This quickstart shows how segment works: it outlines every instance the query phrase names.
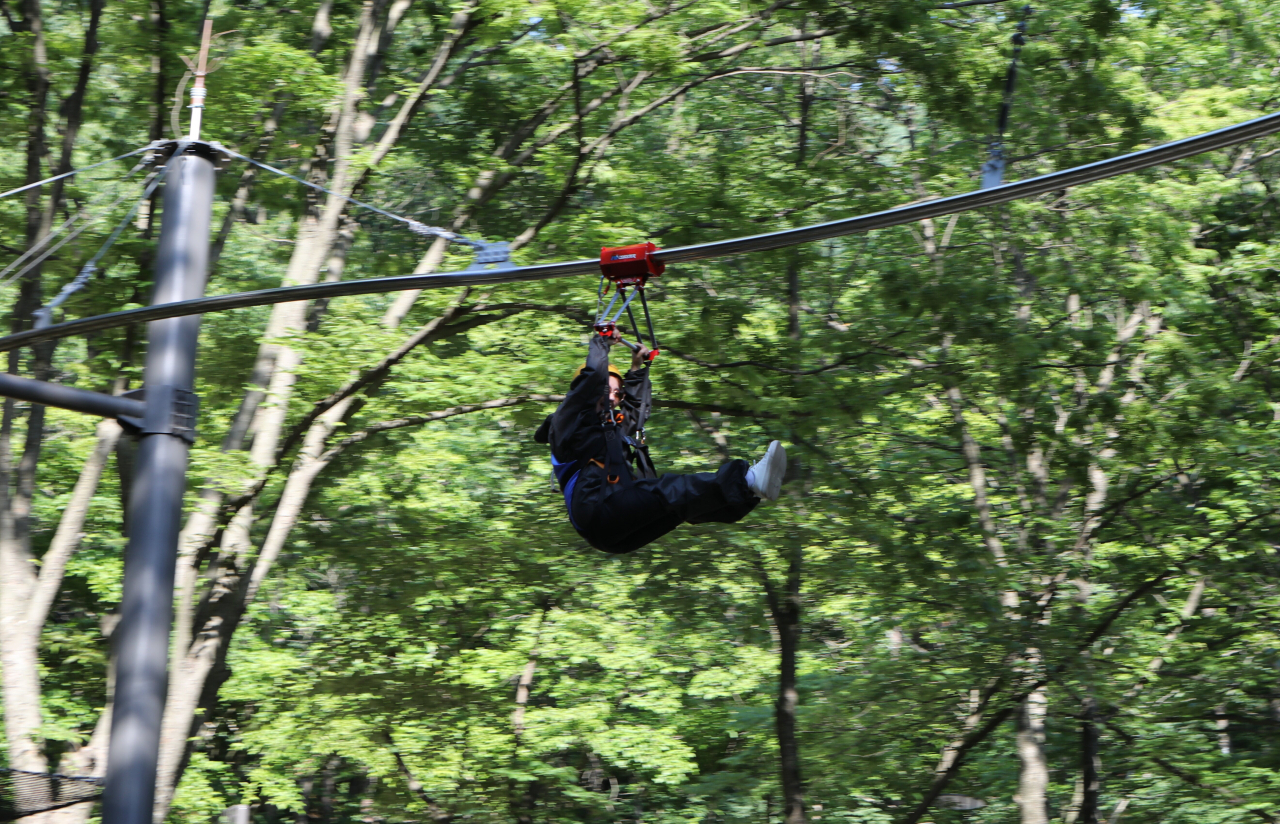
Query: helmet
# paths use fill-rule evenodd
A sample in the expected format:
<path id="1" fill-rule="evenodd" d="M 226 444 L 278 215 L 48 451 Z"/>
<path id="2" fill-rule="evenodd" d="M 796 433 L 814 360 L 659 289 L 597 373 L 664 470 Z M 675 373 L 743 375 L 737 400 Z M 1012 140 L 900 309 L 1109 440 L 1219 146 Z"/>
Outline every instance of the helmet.
<path id="1" fill-rule="evenodd" d="M 620 381 L 624 381 L 623 373 L 614 365 L 611 362 L 608 366 L 608 373 L 617 377 Z M 582 366 L 578 367 L 573 376 L 573 381 L 576 381 L 581 375 L 586 367 L 585 362 Z"/>

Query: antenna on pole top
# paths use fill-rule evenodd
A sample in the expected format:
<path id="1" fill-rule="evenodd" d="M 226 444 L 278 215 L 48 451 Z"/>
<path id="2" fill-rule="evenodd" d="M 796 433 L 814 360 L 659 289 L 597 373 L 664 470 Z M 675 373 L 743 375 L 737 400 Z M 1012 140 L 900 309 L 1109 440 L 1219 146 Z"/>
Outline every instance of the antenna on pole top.
<path id="1" fill-rule="evenodd" d="M 190 94 L 190 106 L 191 111 L 190 128 L 188 139 L 193 140 L 199 140 L 205 99 L 207 92 L 205 86 L 208 53 L 212 37 L 212 19 L 206 18 L 204 22 L 201 43 L 195 75 L 195 79 Z"/>

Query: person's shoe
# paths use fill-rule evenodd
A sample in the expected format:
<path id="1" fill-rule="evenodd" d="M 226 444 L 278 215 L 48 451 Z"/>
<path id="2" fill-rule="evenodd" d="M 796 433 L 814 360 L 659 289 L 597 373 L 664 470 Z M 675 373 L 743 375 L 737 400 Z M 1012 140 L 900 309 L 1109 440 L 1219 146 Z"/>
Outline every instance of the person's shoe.
<path id="1" fill-rule="evenodd" d="M 770 443 L 765 455 L 747 470 L 747 485 L 755 495 L 773 501 L 777 500 L 787 464 L 786 453 L 779 441 L 775 440 Z"/>

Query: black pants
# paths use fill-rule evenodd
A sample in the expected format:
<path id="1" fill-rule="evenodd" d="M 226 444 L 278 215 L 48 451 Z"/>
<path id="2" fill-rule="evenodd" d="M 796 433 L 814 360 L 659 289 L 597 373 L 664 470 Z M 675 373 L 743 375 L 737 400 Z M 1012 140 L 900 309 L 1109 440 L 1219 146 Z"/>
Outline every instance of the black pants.
<path id="1" fill-rule="evenodd" d="M 616 484 L 607 484 L 604 470 L 593 466 L 583 471 L 578 479 L 572 501 L 573 520 L 582 536 L 595 548 L 610 553 L 626 553 L 640 548 L 673 530 L 682 523 L 737 522 L 753 510 L 760 500 L 750 490 L 746 482 L 747 461 L 735 460 L 723 465 L 716 473 L 666 474 L 654 479 L 624 479 Z"/>

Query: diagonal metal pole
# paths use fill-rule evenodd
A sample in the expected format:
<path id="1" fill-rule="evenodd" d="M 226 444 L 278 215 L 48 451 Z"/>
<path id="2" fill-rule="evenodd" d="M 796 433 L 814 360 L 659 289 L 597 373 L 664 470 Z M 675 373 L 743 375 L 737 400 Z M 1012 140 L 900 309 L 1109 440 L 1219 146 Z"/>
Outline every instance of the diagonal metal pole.
<path id="1" fill-rule="evenodd" d="M 113 635 L 117 672 L 103 804 L 103 824 L 152 824 L 162 719 L 167 691 L 167 669 L 177 547 L 190 444 L 194 438 L 195 407 L 194 374 L 200 316 L 191 316 L 150 322 L 143 392 L 145 408 L 143 420 L 135 422 L 139 437 L 136 472 L 129 510 L 121 618 Z M 214 150 L 199 139 L 199 120 L 194 116 L 190 135 L 177 143 L 167 165 L 161 232 L 157 250 L 153 306 L 198 298 L 205 292 L 215 175 Z M 211 31 L 206 21 L 200 61 L 203 70 Z M 193 107 L 204 102 L 193 93 Z"/>

